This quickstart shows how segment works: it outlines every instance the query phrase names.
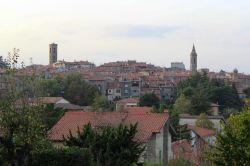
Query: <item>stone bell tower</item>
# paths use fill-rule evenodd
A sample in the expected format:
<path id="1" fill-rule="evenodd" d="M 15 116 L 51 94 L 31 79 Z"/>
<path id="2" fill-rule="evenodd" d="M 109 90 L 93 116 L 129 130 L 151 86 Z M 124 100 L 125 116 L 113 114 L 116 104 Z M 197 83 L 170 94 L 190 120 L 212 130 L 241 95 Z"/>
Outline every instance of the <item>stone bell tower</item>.
<path id="1" fill-rule="evenodd" d="M 190 58 L 190 71 L 192 71 L 192 73 L 196 72 L 197 70 L 197 55 L 194 44 L 193 43 L 192 53 L 191 51 Z"/>
<path id="2" fill-rule="evenodd" d="M 56 62 L 57 62 L 57 44 L 53 43 L 49 45 L 49 64 L 51 65 Z"/>

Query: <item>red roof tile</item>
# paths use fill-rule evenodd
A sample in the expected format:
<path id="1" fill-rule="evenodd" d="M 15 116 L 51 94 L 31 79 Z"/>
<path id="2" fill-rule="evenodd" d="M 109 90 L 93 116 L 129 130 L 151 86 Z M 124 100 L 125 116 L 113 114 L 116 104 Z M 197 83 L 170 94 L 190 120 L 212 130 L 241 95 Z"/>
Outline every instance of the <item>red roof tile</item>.
<path id="1" fill-rule="evenodd" d="M 210 129 L 198 127 L 193 125 L 188 125 L 188 129 L 192 130 L 193 131 L 201 137 L 203 137 L 215 135 L 215 131 Z"/>
<path id="2" fill-rule="evenodd" d="M 76 135 L 78 127 L 82 128 L 86 123 L 91 123 L 93 127 L 97 127 L 107 125 L 117 126 L 121 123 L 126 125 L 138 123 L 138 132 L 135 138 L 143 142 L 147 142 L 152 134 L 160 131 L 168 120 L 168 113 L 163 113 L 159 114 L 153 113 L 148 114 L 144 113 L 137 113 L 139 114 L 134 113 L 106 112 L 99 113 L 95 112 L 66 112 L 65 114 L 57 123 L 48 133 L 49 139 L 56 141 L 61 141 L 64 135 L 66 136 L 71 129 L 73 135 Z"/>
<path id="3" fill-rule="evenodd" d="M 151 107 L 126 107 L 125 110 L 129 112 L 127 113 L 134 114 L 146 114 L 151 113 Z"/>

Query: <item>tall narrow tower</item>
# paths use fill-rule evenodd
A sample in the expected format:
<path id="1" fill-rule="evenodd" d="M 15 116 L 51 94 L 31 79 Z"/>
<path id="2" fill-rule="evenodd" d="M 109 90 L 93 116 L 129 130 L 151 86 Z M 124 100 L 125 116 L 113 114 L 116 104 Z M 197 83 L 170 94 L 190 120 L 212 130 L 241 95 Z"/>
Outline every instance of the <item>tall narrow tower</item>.
<path id="1" fill-rule="evenodd" d="M 56 62 L 57 62 L 57 44 L 53 43 L 49 45 L 49 63 L 50 65 Z"/>
<path id="2" fill-rule="evenodd" d="M 197 55 L 194 44 L 193 43 L 192 53 L 191 51 L 190 58 L 190 71 L 195 72 L 197 71 Z"/>

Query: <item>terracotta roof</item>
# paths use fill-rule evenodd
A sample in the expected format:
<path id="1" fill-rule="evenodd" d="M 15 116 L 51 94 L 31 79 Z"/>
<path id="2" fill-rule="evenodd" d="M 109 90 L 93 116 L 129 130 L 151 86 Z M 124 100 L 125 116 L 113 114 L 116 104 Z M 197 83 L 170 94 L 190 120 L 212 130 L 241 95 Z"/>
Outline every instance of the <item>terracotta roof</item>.
<path id="1" fill-rule="evenodd" d="M 62 63 L 76 65 L 93 65 L 93 63 L 86 61 L 81 61 L 69 62 L 62 60 L 64 61 L 59 61 L 55 63 Z"/>
<path id="2" fill-rule="evenodd" d="M 153 113 L 149 114 L 143 113 L 134 114 L 136 113 L 122 113 L 113 111 L 115 112 L 104 112 L 100 113 L 94 112 L 66 112 L 65 114 L 57 123 L 48 133 L 49 139 L 55 141 L 60 141 L 63 139 L 63 135 L 67 135 L 71 129 L 73 135 L 75 136 L 77 132 L 78 127 L 82 128 L 86 124 L 90 122 L 94 128 L 107 125 L 116 126 L 121 123 L 126 125 L 138 123 L 138 132 L 135 138 L 143 142 L 147 142 L 153 133 L 161 132 L 160 131 L 167 121 L 169 117 L 167 113 L 163 113 L 159 114 Z"/>
<path id="3" fill-rule="evenodd" d="M 188 125 L 188 129 L 192 130 L 193 131 L 198 135 L 201 137 L 203 137 L 215 135 L 215 131 L 210 129 L 203 128 L 192 125 Z"/>
<path id="4" fill-rule="evenodd" d="M 126 107 L 127 108 L 125 108 L 127 112 L 128 110 L 128 113 L 133 114 L 146 114 L 151 113 L 151 107 Z"/>
<path id="5" fill-rule="evenodd" d="M 138 122 L 138 132 L 136 136 L 137 139 L 143 142 L 147 142 L 150 138 L 153 132 L 154 133 L 158 133 L 164 126 L 168 119 L 168 114 L 166 113 L 156 114 L 158 113 L 142 114 L 138 114 L 132 113 L 134 114 L 128 114 L 128 116 L 124 122 L 125 124 L 129 124 Z"/>
<path id="6" fill-rule="evenodd" d="M 183 139 L 185 140 L 181 140 L 174 142 L 173 142 L 171 146 L 174 157 L 175 158 L 179 158 L 190 161 L 191 162 L 195 164 L 195 165 L 199 165 L 199 161 L 197 157 L 195 156 L 193 151 L 192 150 L 190 143 L 187 140 Z"/>

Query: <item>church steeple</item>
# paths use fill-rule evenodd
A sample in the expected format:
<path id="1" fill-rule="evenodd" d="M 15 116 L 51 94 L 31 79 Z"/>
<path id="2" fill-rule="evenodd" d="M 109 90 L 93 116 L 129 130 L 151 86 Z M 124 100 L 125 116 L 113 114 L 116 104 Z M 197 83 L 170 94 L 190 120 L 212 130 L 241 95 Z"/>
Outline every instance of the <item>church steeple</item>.
<path id="1" fill-rule="evenodd" d="M 190 55 L 190 71 L 195 72 L 197 71 L 197 54 L 195 49 L 195 45 L 193 43 L 193 47 Z"/>
<path id="2" fill-rule="evenodd" d="M 197 54 L 196 53 L 195 46 L 193 42 L 192 54 L 193 53 Z"/>

